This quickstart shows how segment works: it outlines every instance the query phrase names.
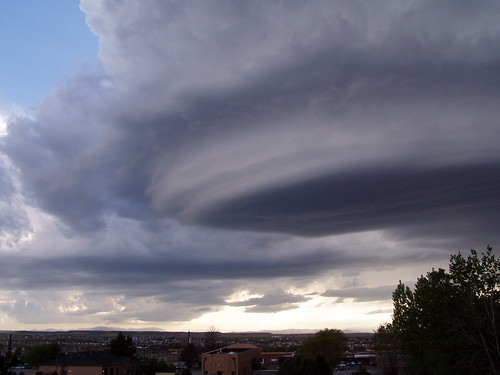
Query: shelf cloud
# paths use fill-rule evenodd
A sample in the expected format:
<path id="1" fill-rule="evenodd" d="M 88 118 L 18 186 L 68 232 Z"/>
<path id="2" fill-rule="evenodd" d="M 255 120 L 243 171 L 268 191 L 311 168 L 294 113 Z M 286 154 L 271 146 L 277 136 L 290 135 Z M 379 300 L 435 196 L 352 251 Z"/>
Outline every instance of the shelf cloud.
<path id="1" fill-rule="evenodd" d="M 0 145 L 0 238 L 12 250 L 5 250 L 1 284 L 6 291 L 0 312 L 33 323 L 33 310 L 54 312 L 62 320 L 70 312 L 84 323 L 100 325 L 105 315 L 108 323 L 139 325 L 147 322 L 188 320 L 229 307 L 244 307 L 249 312 L 276 312 L 294 309 L 317 293 L 326 297 L 353 298 L 360 303 L 387 300 L 398 280 L 362 281 L 369 272 L 446 262 L 451 252 L 498 244 L 497 218 L 500 211 L 499 109 L 500 105 L 500 4 L 494 0 L 479 3 L 418 1 L 295 1 L 201 2 L 82 0 L 80 6 L 92 31 L 99 37 L 99 65 L 69 78 L 40 103 L 33 116 L 11 118 Z M 253 285 L 257 293 L 263 280 L 277 284 L 273 290 L 249 301 L 225 304 L 229 294 Z M 313 290 L 314 283 L 334 277 L 356 279 L 365 286 L 350 290 L 334 286 Z M 68 295 L 55 294 L 53 311 L 42 303 L 35 290 L 66 290 Z M 302 288 L 297 294 L 286 294 L 284 284 Z M 102 311 L 91 300 L 105 301 Z M 18 269 L 31 269 L 20 278 Z"/>

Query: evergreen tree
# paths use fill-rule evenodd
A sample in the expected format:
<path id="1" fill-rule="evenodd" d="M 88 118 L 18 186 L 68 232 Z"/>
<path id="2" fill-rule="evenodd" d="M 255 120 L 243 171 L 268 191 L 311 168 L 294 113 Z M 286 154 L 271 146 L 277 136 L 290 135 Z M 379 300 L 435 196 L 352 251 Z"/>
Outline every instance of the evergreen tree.
<path id="1" fill-rule="evenodd" d="M 110 352 L 114 354 L 131 358 L 135 358 L 137 352 L 136 347 L 131 336 L 124 336 L 120 331 L 117 336 L 111 340 L 110 347 Z"/>

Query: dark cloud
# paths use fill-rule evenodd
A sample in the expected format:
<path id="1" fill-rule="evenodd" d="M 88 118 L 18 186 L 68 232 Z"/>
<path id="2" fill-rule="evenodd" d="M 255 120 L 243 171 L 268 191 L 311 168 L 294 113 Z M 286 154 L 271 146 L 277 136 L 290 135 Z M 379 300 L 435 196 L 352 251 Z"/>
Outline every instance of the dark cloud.
<path id="1" fill-rule="evenodd" d="M 205 214 L 201 221 L 211 225 L 265 231 L 287 232 L 302 235 L 321 235 L 377 229 L 397 228 L 401 226 L 418 225 L 430 222 L 441 229 L 460 219 L 463 223 L 457 232 L 482 230 L 486 234 L 496 239 L 494 224 L 490 219 L 499 211 L 500 165 L 472 165 L 425 170 L 416 170 L 412 168 L 394 168 L 390 169 L 350 171 L 263 191 L 250 196 L 246 196 L 216 207 Z"/>
<path id="2" fill-rule="evenodd" d="M 116 145 L 109 141 L 113 136 L 113 129 L 99 128 L 87 114 L 88 110 L 83 103 L 70 96 L 71 90 L 67 89 L 62 92 L 56 92 L 53 98 L 48 99 L 42 112 L 38 121 L 27 119 L 20 119 L 10 124 L 8 137 L 2 144 L 2 148 L 20 170 L 24 192 L 34 199 L 45 210 L 60 217 L 68 224 L 79 231 L 102 229 L 105 224 L 105 215 L 114 212 L 127 217 L 131 216 L 147 219 L 148 203 L 140 201 L 145 187 L 140 188 L 143 165 L 136 155 L 127 157 L 125 151 L 133 152 L 130 143 L 124 138 Z M 133 176 L 125 173 L 136 164 L 141 164 L 141 168 L 135 168 Z M 68 108 L 75 107 L 74 111 L 70 112 L 53 106 Z M 97 94 L 95 90 L 90 90 L 89 95 Z"/>
<path id="3" fill-rule="evenodd" d="M 380 222 L 369 212 L 364 224 L 355 218 L 353 223 L 303 223 L 314 213 L 324 218 L 326 209 L 307 198 L 344 189 L 351 179 L 368 183 L 363 190 L 359 188 L 341 204 L 345 210 L 358 211 L 361 203 L 371 206 L 387 203 L 391 189 L 379 199 L 384 184 L 407 184 L 424 178 L 413 188 L 406 186 L 395 194 L 419 195 L 439 173 L 454 175 L 448 184 L 443 178 L 435 189 L 465 189 L 456 175 L 471 173 L 474 165 L 496 172 L 499 87 L 498 53 L 491 46 L 498 34 L 484 35 L 477 17 L 488 17 L 499 7 L 493 3 L 471 9 L 411 2 L 384 10 L 356 3 L 351 5 L 318 3 L 312 7 L 285 4 L 230 6 L 220 14 L 222 4 L 192 6 L 188 15 L 183 5 L 157 4 L 140 16 L 123 11 L 131 22 L 113 24 L 92 11 L 96 5 L 89 3 L 89 19 L 96 31 L 102 33 L 101 54 L 112 78 L 106 86 L 106 75 L 80 77 L 73 86 L 59 88 L 43 105 L 37 120 L 22 120 L 12 124 L 3 148 L 21 170 L 23 182 L 43 208 L 59 216 L 78 230 L 97 230 L 105 225 L 104 216 L 111 213 L 142 220 L 155 218 L 155 211 L 198 224 L 312 235 L 376 228 L 408 216 L 409 225 L 418 213 L 429 209 L 403 201 L 400 209 Z M 191 23 L 205 32 L 205 44 L 196 44 L 199 37 L 193 30 L 191 39 L 184 36 L 174 45 L 166 44 L 162 52 L 151 47 L 160 45 L 160 35 L 170 40 Z M 205 67 L 218 69 L 212 80 L 198 76 L 202 63 L 183 64 L 176 59 L 207 53 L 209 45 L 221 51 L 202 60 Z M 226 73 L 223 69 L 240 69 L 249 58 L 257 66 L 250 75 Z M 276 25 L 266 18 L 278 11 L 282 20 L 297 20 L 300 14 L 305 21 Z M 164 106 L 152 109 L 148 98 L 139 98 L 137 84 Z M 178 14 L 184 22 L 168 28 L 168 19 L 156 18 L 163 13 L 168 17 Z M 261 31 L 240 26 L 241 19 L 263 25 Z M 280 194 L 279 201 L 261 209 L 259 203 Z M 210 18 L 225 19 L 229 29 L 223 31 Z M 456 19 L 472 24 L 477 32 L 465 31 Z M 143 28 L 153 20 L 160 28 L 153 33 Z M 235 48 L 243 38 L 247 48 L 257 54 L 254 58 L 243 48 Z M 453 205 L 451 200 L 436 202 L 441 211 Z M 270 47 L 281 47 L 288 59 L 280 58 Z M 124 91 L 114 82 L 120 79 L 130 86 Z M 114 5 L 105 3 L 99 10 L 110 13 Z M 160 68 L 172 49 L 177 55 Z M 276 36 L 258 48 L 265 35 Z M 238 210 L 256 202 L 254 211 Z M 137 76 L 137 58 L 145 64 Z M 442 28 L 441 17 L 448 17 L 448 28 Z M 186 79 L 189 73 L 195 73 L 200 81 Z M 399 15 L 387 25 L 384 17 Z M 223 49 L 225 39 L 234 49 Z M 498 180 L 492 180 L 492 190 L 497 190 Z M 139 45 L 138 40 L 147 40 L 152 44 Z M 187 47 L 182 56 L 179 42 Z M 274 217 L 284 216 L 282 225 Z M 127 61 L 124 56 L 141 56 Z M 366 21 L 361 28 L 358 17 Z"/>
<path id="4" fill-rule="evenodd" d="M 373 287 L 350 288 L 340 289 L 331 289 L 326 291 L 321 295 L 324 297 L 333 297 L 337 298 L 336 302 L 342 302 L 346 299 L 352 298 L 354 301 L 361 302 L 367 302 L 388 300 L 392 300 L 392 294 L 395 289 L 395 285 L 383 285 L 385 286 Z"/>
<path id="5" fill-rule="evenodd" d="M 228 306 L 245 307 L 245 312 L 258 313 L 263 313 L 276 312 L 298 308 L 298 304 L 308 301 L 310 299 L 305 296 L 279 290 L 267 293 L 263 296 L 250 298 L 242 301 L 229 302 Z"/>
<path id="6" fill-rule="evenodd" d="M 139 289 L 142 296 L 146 293 L 144 289 L 149 288 L 151 294 L 169 295 L 166 299 L 202 302 L 206 298 L 213 299 L 215 294 L 214 286 L 199 284 L 211 280 L 227 281 L 232 288 L 234 288 L 233 280 L 270 279 L 298 276 L 310 277 L 322 272 L 353 265 L 357 262 L 350 256 L 324 250 L 316 252 L 279 259 L 273 256 L 266 259 L 262 257 L 254 258 L 250 254 L 231 260 L 225 260 L 220 257 L 216 259 L 196 260 L 188 253 L 183 256 L 166 256 L 162 257 L 136 256 L 121 257 L 117 254 L 85 256 L 53 256 L 43 268 L 31 268 L 43 261 L 43 258 L 35 258 L 11 256 L 5 258 L 0 267 L 2 271 L 2 283 L 6 288 L 21 289 L 44 289 L 58 286 L 96 288 L 101 286 L 132 295 Z M 31 270 L 28 276 L 18 271 L 26 267 Z M 168 294 L 161 291 L 166 285 L 170 285 Z M 362 258 L 357 260 L 362 265 L 366 258 Z M 190 286 L 189 281 L 197 283 Z M 206 297 L 200 297 L 207 291 Z"/>
<path id="7" fill-rule="evenodd" d="M 96 256 L 59 256 L 29 257 L 5 256 L 0 266 L 0 283 L 5 290 L 19 291 L 31 290 L 30 298 L 23 296 L 27 302 L 17 308 L 41 306 L 50 311 L 48 302 L 57 300 L 57 295 L 46 296 L 47 290 L 69 293 L 70 299 L 62 304 L 63 308 L 50 307 L 61 313 L 61 309 L 74 317 L 88 317 L 103 311 L 113 311 L 105 316 L 116 323 L 124 319 L 162 320 L 165 315 L 162 311 L 171 310 L 170 317 L 177 316 L 182 320 L 197 317 L 208 309 L 214 309 L 218 306 L 245 306 L 247 312 L 275 312 L 294 308 L 318 294 L 314 292 L 303 294 L 285 292 L 281 290 L 265 291 L 263 296 L 240 302 L 225 302 L 230 295 L 262 281 L 274 283 L 281 279 L 284 284 L 289 286 L 306 284 L 321 276 L 338 274 L 347 271 L 365 272 L 374 268 L 385 269 L 401 266 L 409 262 L 413 264 L 425 263 L 436 258 L 433 253 L 425 257 L 419 254 L 397 256 L 393 255 L 389 258 L 361 255 L 357 257 L 339 252 L 323 252 L 294 255 L 290 254 L 283 258 L 271 255 L 256 258 L 251 254 L 242 254 L 236 259 L 231 260 L 198 258 L 191 256 L 193 252 L 182 255 L 159 257 L 131 255 L 121 257 L 118 253 Z M 340 298 L 354 298 L 360 301 L 390 299 L 397 280 L 392 287 L 368 288 L 349 288 L 326 291 L 321 295 Z M 124 306 L 132 305 L 136 308 L 115 311 L 117 302 L 112 303 L 108 300 L 110 295 Z M 141 311 L 140 301 L 145 298 L 152 307 L 145 306 Z M 12 312 L 13 307 L 8 303 L 3 307 L 7 313 Z M 257 292 L 263 286 L 255 286 Z M 74 300 L 73 294 L 80 296 Z M 184 310 L 191 311 L 182 315 Z"/>

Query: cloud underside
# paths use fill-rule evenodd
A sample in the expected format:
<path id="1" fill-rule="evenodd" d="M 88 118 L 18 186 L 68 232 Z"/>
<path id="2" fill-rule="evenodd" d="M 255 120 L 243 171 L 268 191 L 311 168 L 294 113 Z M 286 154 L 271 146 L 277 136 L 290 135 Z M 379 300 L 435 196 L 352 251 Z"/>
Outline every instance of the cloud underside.
<path id="1" fill-rule="evenodd" d="M 500 194 L 499 112 L 500 104 L 500 4 L 494 0 L 477 3 L 414 1 L 371 3 L 351 1 L 198 2 L 82 0 L 89 27 L 99 36 L 99 66 L 70 77 L 41 102 L 30 116 L 8 119 L 8 134 L 0 139 L 0 242 L 2 246 L 0 311 L 28 322 L 42 322 L 44 317 L 78 317 L 83 322 L 136 322 L 179 321 L 230 308 L 262 313 L 295 310 L 320 298 L 373 303 L 390 299 L 390 288 L 371 285 L 376 273 L 446 262 L 450 252 L 497 243 Z M 259 296 L 235 302 L 228 297 L 243 289 Z M 341 288 L 353 281 L 361 288 Z M 378 284 L 396 284 L 398 280 L 382 280 Z M 386 310 L 373 307 L 374 316 Z M 361 279 L 371 272 L 371 282 Z"/>
<path id="2" fill-rule="evenodd" d="M 325 235 L 379 229 L 395 229 L 408 226 L 435 226 L 449 234 L 464 231 L 464 226 L 472 231 L 480 229 L 479 224 L 490 235 L 494 235 L 494 217 L 499 211 L 499 204 L 495 202 L 500 184 L 500 167 L 496 165 L 475 165 L 469 166 L 445 168 L 428 171 L 404 169 L 352 171 L 267 190 L 253 195 L 236 198 L 205 212 L 197 218 L 200 223 L 222 227 L 250 229 L 250 230 L 283 232 L 309 236 Z"/>
<path id="3" fill-rule="evenodd" d="M 387 285 L 383 286 L 377 287 L 352 288 L 338 289 L 336 290 L 330 289 L 326 291 L 321 295 L 324 297 L 334 297 L 337 299 L 336 302 L 342 302 L 346 299 L 354 298 L 354 301 L 365 302 L 388 300 L 392 299 L 392 293 L 395 288 L 391 285 Z"/>
<path id="4" fill-rule="evenodd" d="M 230 302 L 228 304 L 229 306 L 238 307 L 245 307 L 245 312 L 256 313 L 269 313 L 289 310 L 297 308 L 299 304 L 307 301 L 310 299 L 304 296 L 277 290 L 260 297 L 255 297 L 240 301 Z"/>

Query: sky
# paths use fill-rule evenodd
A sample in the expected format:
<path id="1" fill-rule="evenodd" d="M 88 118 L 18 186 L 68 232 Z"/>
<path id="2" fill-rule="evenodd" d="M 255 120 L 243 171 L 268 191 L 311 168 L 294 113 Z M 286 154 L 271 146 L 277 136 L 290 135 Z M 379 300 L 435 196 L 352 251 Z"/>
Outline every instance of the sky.
<path id="1" fill-rule="evenodd" d="M 400 280 L 408 285 L 433 268 L 447 268 L 451 254 L 499 247 L 500 173 L 500 2 L 486 0 L 482 2 L 413 0 L 389 1 L 236 1 L 83 0 L 52 0 L 0 3 L 0 197 L 0 330 L 113 328 L 136 330 L 205 331 L 211 326 L 223 331 L 315 330 L 326 328 L 370 332 L 391 319 L 392 293 Z"/>

